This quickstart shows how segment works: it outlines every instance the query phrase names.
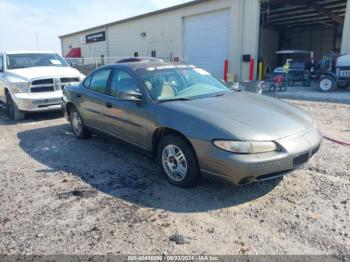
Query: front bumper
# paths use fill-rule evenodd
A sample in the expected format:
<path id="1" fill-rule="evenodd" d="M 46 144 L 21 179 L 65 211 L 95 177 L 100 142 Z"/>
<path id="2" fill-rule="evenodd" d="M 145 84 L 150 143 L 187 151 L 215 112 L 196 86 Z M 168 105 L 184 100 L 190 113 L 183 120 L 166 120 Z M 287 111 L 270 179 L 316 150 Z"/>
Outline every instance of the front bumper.
<path id="1" fill-rule="evenodd" d="M 203 173 L 222 176 L 229 179 L 238 185 L 242 185 L 257 181 L 269 180 L 286 174 L 287 172 L 298 168 L 307 162 L 318 150 L 322 141 L 322 134 L 315 128 L 311 128 L 305 132 L 275 141 L 280 146 L 280 151 L 258 154 L 236 154 L 224 151 L 217 148 L 211 142 L 192 139 L 191 141 L 196 151 L 200 168 Z"/>
<path id="2" fill-rule="evenodd" d="M 61 90 L 58 91 L 42 93 L 21 93 L 13 94 L 12 97 L 17 106 L 20 111 L 31 112 L 53 111 L 58 110 L 62 110 L 62 100 L 63 94 Z"/>

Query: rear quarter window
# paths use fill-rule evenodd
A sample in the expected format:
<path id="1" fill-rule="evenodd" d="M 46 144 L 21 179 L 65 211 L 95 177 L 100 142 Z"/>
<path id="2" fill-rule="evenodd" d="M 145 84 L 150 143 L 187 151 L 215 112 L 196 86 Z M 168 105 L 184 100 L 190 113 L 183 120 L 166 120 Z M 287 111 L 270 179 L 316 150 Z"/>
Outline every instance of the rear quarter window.
<path id="1" fill-rule="evenodd" d="M 91 78 L 92 80 L 92 75 L 88 76 L 83 82 L 83 86 L 86 88 L 90 88 Z"/>

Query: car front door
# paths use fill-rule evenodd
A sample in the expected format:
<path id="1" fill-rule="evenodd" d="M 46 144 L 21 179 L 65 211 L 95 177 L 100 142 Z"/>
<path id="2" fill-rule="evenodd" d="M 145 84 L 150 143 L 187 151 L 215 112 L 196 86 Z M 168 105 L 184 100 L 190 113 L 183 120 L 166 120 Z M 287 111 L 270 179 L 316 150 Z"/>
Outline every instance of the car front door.
<path id="1" fill-rule="evenodd" d="M 106 121 L 105 115 L 104 114 L 106 106 L 106 96 L 111 75 L 112 69 L 102 69 L 95 72 L 91 75 L 83 82 L 83 86 L 82 91 L 75 94 L 78 106 L 79 104 L 78 109 L 81 113 L 84 121 L 86 125 L 103 131 Z"/>
<path id="2" fill-rule="evenodd" d="M 107 101 L 107 105 L 105 113 L 107 119 L 106 128 L 109 133 L 122 139 L 142 147 L 146 149 L 146 125 L 147 121 L 145 117 L 145 108 L 148 103 L 139 102 L 123 101 L 118 98 L 121 91 L 132 90 L 138 92 L 140 92 L 136 81 L 129 72 L 119 69 L 115 69 L 111 78 L 109 94 Z"/>

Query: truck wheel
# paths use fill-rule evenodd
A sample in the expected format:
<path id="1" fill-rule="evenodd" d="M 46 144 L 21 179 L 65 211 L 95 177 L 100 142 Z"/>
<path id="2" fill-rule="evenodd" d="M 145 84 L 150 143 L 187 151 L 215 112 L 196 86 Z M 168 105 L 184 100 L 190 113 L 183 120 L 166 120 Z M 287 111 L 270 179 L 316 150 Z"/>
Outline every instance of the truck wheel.
<path id="1" fill-rule="evenodd" d="M 19 110 L 17 106 L 13 100 L 9 92 L 8 94 L 7 92 L 6 97 L 6 105 L 8 114 L 11 120 L 18 121 L 23 120 L 25 117 L 25 113 L 24 113 L 20 111 Z"/>
<path id="2" fill-rule="evenodd" d="M 76 108 L 74 107 L 70 108 L 69 117 L 73 130 L 73 131 L 76 137 L 80 139 L 85 139 L 89 137 L 90 136 L 90 132 L 89 132 L 84 124 L 83 120 L 80 114 Z"/>
<path id="3" fill-rule="evenodd" d="M 195 153 L 185 140 L 180 137 L 170 135 L 162 138 L 159 144 L 158 149 L 158 161 L 161 167 L 162 173 L 167 179 L 170 183 L 176 186 L 180 187 L 187 188 L 195 186 L 198 182 L 200 178 L 200 173 L 196 158 Z"/>
<path id="4" fill-rule="evenodd" d="M 321 91 L 325 92 L 329 92 L 335 89 L 336 89 L 336 81 L 330 76 L 326 75 L 324 76 L 323 76 L 319 79 L 318 84 Z"/>

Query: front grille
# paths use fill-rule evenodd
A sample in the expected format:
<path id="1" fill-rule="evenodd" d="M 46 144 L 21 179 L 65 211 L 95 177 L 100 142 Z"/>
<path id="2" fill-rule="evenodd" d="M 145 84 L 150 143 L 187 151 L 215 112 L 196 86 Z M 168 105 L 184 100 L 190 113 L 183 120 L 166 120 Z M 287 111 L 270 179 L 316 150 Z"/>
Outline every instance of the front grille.
<path id="1" fill-rule="evenodd" d="M 307 162 L 309 158 L 309 153 L 305 153 L 305 154 L 299 156 L 295 158 L 294 157 L 293 164 L 295 166 L 299 166 Z"/>
<path id="2" fill-rule="evenodd" d="M 60 78 L 61 83 L 67 83 L 76 82 L 80 82 L 80 79 L 76 77 L 72 77 L 68 78 Z"/>
<path id="3" fill-rule="evenodd" d="M 255 179 L 258 181 L 263 181 L 270 180 L 280 177 L 287 175 L 292 171 L 290 170 L 285 171 L 276 173 L 275 173 L 264 175 L 259 176 Z"/>
<path id="4" fill-rule="evenodd" d="M 30 89 L 31 93 L 36 93 L 51 92 L 55 91 L 55 81 L 53 78 L 49 78 L 47 79 L 43 79 L 33 80 L 31 84 Z"/>
<path id="5" fill-rule="evenodd" d="M 32 93 L 50 92 L 56 91 L 54 90 L 54 86 L 42 86 L 40 87 L 32 87 L 31 90 Z"/>
<path id="6" fill-rule="evenodd" d="M 32 83 L 33 86 L 38 85 L 48 85 L 52 84 L 50 85 L 54 84 L 54 80 L 52 79 L 41 79 L 39 80 L 34 80 Z"/>
<path id="7" fill-rule="evenodd" d="M 30 92 L 34 93 L 53 92 L 55 91 L 64 89 L 64 87 L 72 83 L 79 83 L 80 81 L 81 80 L 77 77 L 64 77 L 60 78 L 55 78 L 43 79 L 33 80 L 30 86 Z"/>

